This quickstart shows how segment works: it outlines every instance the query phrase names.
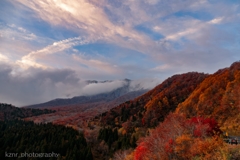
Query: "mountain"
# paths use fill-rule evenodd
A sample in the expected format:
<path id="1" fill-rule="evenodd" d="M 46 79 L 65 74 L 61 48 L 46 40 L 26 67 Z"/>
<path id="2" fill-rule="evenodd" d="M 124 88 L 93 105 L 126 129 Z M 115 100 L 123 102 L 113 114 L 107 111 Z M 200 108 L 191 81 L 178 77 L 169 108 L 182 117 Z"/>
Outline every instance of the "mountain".
<path id="1" fill-rule="evenodd" d="M 116 150 L 126 150 L 130 148 L 135 148 L 138 140 L 147 135 L 151 130 L 157 126 L 159 122 L 163 122 L 165 118 L 170 112 L 174 112 L 177 107 L 178 103 L 183 102 L 198 86 L 208 75 L 203 73 L 189 72 L 190 73 L 181 74 L 170 77 L 154 88 L 141 96 L 134 99 L 121 104 L 95 117 L 93 120 L 89 121 L 88 126 L 93 129 L 96 126 L 100 126 L 103 128 L 99 131 L 97 130 L 94 132 L 98 132 L 98 139 L 95 139 L 96 144 L 92 148 L 94 157 L 101 157 L 101 159 L 108 159 L 114 154 Z M 98 147 L 94 147 L 101 145 L 103 149 L 105 146 L 110 147 L 105 156 L 100 152 Z M 114 133 L 117 128 L 118 132 L 118 139 L 114 138 Z M 116 152 L 120 155 L 126 155 L 126 153 L 120 153 Z M 118 159 L 125 159 L 120 156 Z"/>
<path id="2" fill-rule="evenodd" d="M 136 91 L 130 92 L 124 95 L 110 101 L 98 101 L 79 104 L 75 104 L 62 106 L 56 106 L 46 107 L 47 108 L 53 110 L 57 111 L 56 112 L 46 115 L 35 116 L 27 118 L 26 120 L 30 120 L 39 123 L 46 123 L 51 122 L 55 124 L 58 124 L 65 125 L 73 127 L 77 129 L 84 127 L 85 121 L 89 121 L 88 120 L 93 118 L 97 115 L 109 110 L 109 109 L 122 103 L 128 101 L 145 93 L 147 91 L 144 90 L 140 91 Z"/>
<path id="3" fill-rule="evenodd" d="M 193 72 L 172 76 L 153 89 L 141 96 L 135 99 L 122 104 L 96 117 L 96 121 L 101 119 L 101 123 L 104 125 L 121 126 L 122 123 L 129 121 L 134 122 L 132 125 L 140 126 L 155 127 L 158 123 L 163 121 L 165 116 L 170 112 L 183 113 L 188 118 L 196 116 L 201 116 L 213 118 L 224 128 L 233 134 L 233 131 L 240 133 L 239 123 L 240 119 L 240 98 L 240 62 L 235 62 L 228 68 L 221 69 L 213 74 L 206 74 Z"/>
<path id="4" fill-rule="evenodd" d="M 141 96 L 131 101 L 126 102 L 96 117 L 96 120 L 101 119 L 102 124 L 111 125 L 120 125 L 125 122 L 129 120 L 133 122 L 132 126 L 145 126 L 152 127 L 157 126 L 158 122 L 163 121 L 165 116 L 170 112 L 175 110 L 178 104 L 179 103 L 184 101 L 194 90 L 208 75 L 202 73 L 192 72 L 187 73 L 179 75 L 175 75 L 169 78 L 153 89 Z"/>
<path id="5" fill-rule="evenodd" d="M 138 84 L 133 84 L 134 82 L 128 79 L 125 79 L 121 82 L 123 82 L 123 85 L 113 90 L 108 92 L 104 92 L 96 94 L 90 95 L 78 96 L 71 98 L 63 99 L 60 98 L 52 100 L 51 101 L 39 104 L 31 105 L 25 107 L 30 108 L 43 108 L 58 107 L 63 106 L 78 105 L 90 103 L 94 103 L 103 102 L 103 101 L 107 103 L 111 101 L 115 100 L 120 97 L 123 96 L 127 97 L 130 96 L 128 99 L 129 100 L 141 95 L 142 94 L 148 91 L 148 89 L 144 88 L 140 83 Z M 102 84 L 106 83 L 107 86 L 109 82 L 114 82 L 112 81 L 99 81 L 101 82 L 96 81 L 92 81 L 88 80 L 87 83 L 90 84 L 96 84 L 100 83 Z M 122 102 L 121 102 L 119 103 L 124 103 Z"/>
<path id="6" fill-rule="evenodd" d="M 235 135 L 240 133 L 240 62 L 235 62 L 228 68 L 221 69 L 215 73 L 207 77 L 201 84 L 198 88 L 193 91 L 193 92 L 185 101 L 178 105 L 176 112 L 179 113 L 184 113 L 188 117 L 201 116 L 213 118 L 217 120 L 217 121 L 224 131 L 226 131 L 231 134 Z"/>
<path id="7" fill-rule="evenodd" d="M 106 145 L 112 148 L 108 150 L 107 155 L 113 155 L 113 159 L 177 159 L 227 159 L 240 159 L 240 145 L 232 146 L 224 142 L 224 138 L 240 136 L 240 62 L 235 62 L 230 67 L 218 70 L 215 74 L 206 74 L 193 72 L 179 75 L 175 75 L 169 78 L 159 85 L 145 94 L 133 100 L 124 103 L 108 111 L 97 116 L 90 124 L 103 126 L 99 133 L 97 142 L 101 144 L 104 141 Z M 94 158 L 100 154 L 93 146 Z M 117 128 L 119 138 L 115 139 L 114 133 Z"/>
<path id="8" fill-rule="evenodd" d="M 44 123 L 51 122 L 55 124 L 60 124 L 70 126 L 79 129 L 86 125 L 85 122 L 99 114 L 100 114 L 120 104 L 133 99 L 147 92 L 149 85 L 145 85 L 141 82 L 132 81 L 125 78 L 121 83 L 123 82 L 123 86 L 122 84 L 121 87 L 117 87 L 116 89 L 109 92 L 102 93 L 94 95 L 73 97 L 69 99 L 56 99 L 45 103 L 28 106 L 26 108 L 45 108 L 49 109 L 56 110 L 56 112 L 45 116 L 35 116 L 26 119 L 31 120 L 38 123 Z M 108 86 L 108 84 L 113 83 L 114 85 L 114 81 L 104 81 L 100 82 L 96 81 L 92 81 L 88 84 L 98 84 Z M 149 83 L 153 83 L 151 80 Z"/>
<path id="9" fill-rule="evenodd" d="M 232 64 L 230 67 L 218 70 L 217 72 L 206 77 L 183 102 L 179 103 L 174 113 L 166 114 L 164 121 L 151 131 L 151 134 L 147 135 L 146 137 L 142 138 L 135 150 L 121 159 L 154 159 L 158 157 L 157 159 L 198 159 L 202 160 L 209 159 L 225 159 L 236 160 L 240 159 L 240 145 L 232 145 L 225 143 L 229 138 L 234 137 L 236 144 L 236 140 L 240 134 L 240 61 Z"/>

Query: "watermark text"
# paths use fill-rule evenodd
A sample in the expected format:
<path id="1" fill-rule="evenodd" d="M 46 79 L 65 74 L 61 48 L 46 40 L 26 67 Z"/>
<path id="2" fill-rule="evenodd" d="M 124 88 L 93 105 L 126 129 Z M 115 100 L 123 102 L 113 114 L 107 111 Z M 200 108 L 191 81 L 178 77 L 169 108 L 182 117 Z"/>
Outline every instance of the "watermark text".
<path id="1" fill-rule="evenodd" d="M 60 155 L 61 154 L 52 152 L 50 153 L 37 153 L 33 152 L 29 153 L 28 152 L 16 153 L 5 152 L 5 157 L 8 158 L 21 158 L 25 157 L 29 158 L 27 157 L 40 158 L 45 157 L 49 158 L 53 157 L 53 158 L 55 157 L 56 158 L 60 156 Z"/>

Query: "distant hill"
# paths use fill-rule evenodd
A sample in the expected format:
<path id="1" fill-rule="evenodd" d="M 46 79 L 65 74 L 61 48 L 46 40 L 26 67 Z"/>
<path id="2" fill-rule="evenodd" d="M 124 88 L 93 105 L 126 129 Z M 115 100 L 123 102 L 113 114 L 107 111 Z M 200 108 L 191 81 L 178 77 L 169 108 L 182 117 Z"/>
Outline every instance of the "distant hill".
<path id="1" fill-rule="evenodd" d="M 97 115 L 109 110 L 110 109 L 124 102 L 128 101 L 145 93 L 147 91 L 144 90 L 140 91 L 136 91 L 130 92 L 111 101 L 103 101 L 105 100 L 99 101 L 94 101 L 86 103 L 61 106 L 41 107 L 42 108 L 46 108 L 54 110 L 56 110 L 57 111 L 51 114 L 35 116 L 27 118 L 29 120 L 31 120 L 35 122 L 41 123 L 51 122 L 55 124 L 69 125 L 74 127 L 81 128 L 82 126 L 83 121 L 94 118 Z"/>
<path id="2" fill-rule="evenodd" d="M 57 112 L 47 115 L 48 116 L 43 115 L 31 117 L 26 120 L 31 120 L 35 122 L 41 123 L 51 122 L 55 124 L 59 124 L 71 126 L 75 128 L 81 128 L 85 120 L 90 119 L 101 113 L 102 113 L 120 104 L 133 99 L 149 91 L 143 87 L 140 83 L 136 83 L 133 85 L 131 80 L 126 79 L 123 81 L 124 85 L 112 91 L 89 96 L 80 96 L 67 99 L 57 99 L 44 103 L 28 106 L 25 108 L 53 109 Z M 90 83 L 109 83 L 109 81 L 98 82 L 96 81 L 89 82 Z"/>
<path id="3" fill-rule="evenodd" d="M 148 90 L 141 87 L 141 86 L 136 89 L 132 89 L 130 85 L 131 81 L 132 80 L 126 79 L 125 79 L 122 81 L 126 83 L 123 86 L 116 89 L 112 91 L 108 92 L 101 93 L 93 95 L 75 96 L 77 97 L 69 98 L 55 99 L 44 103 L 25 106 L 28 108 L 45 108 L 56 107 L 65 106 L 78 105 L 90 103 L 106 102 L 106 103 L 119 99 L 118 101 L 121 103 L 126 102 L 124 101 L 120 101 L 119 97 L 127 97 L 129 98 L 124 98 L 128 100 L 133 99 L 139 96 L 148 91 Z M 96 82 L 98 81 L 96 81 L 88 81 L 88 83 L 105 83 L 110 81 Z"/>
<path id="4" fill-rule="evenodd" d="M 51 110 L 43 109 L 45 110 L 39 109 L 22 108 L 15 107 L 10 104 L 0 103 L 0 120 L 5 121 L 3 120 L 7 120 L 22 119 L 28 117 L 36 116 L 44 114 L 54 113 L 56 111 Z"/>

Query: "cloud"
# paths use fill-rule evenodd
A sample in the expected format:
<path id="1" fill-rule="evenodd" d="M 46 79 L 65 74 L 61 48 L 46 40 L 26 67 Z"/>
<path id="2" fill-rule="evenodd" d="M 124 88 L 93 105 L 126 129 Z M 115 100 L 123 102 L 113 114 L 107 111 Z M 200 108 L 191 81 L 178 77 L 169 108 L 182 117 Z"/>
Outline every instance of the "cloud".
<path id="1" fill-rule="evenodd" d="M 134 91 L 142 89 L 147 90 L 149 90 L 155 87 L 160 84 L 162 80 L 161 80 L 157 78 L 147 78 L 143 79 L 140 79 L 131 81 L 130 84 L 130 91 Z"/>
<path id="2" fill-rule="evenodd" d="M 4 62 L 8 62 L 9 61 L 8 57 L 0 53 L 0 62 L 3 61 Z"/>
<path id="3" fill-rule="evenodd" d="M 80 63 L 81 65 L 85 65 L 86 67 L 91 68 L 95 70 L 97 70 L 103 73 L 105 72 L 109 74 L 114 74 L 119 73 L 121 72 L 118 67 L 113 64 L 112 64 L 105 62 L 95 59 L 87 59 L 82 56 L 78 55 L 73 55 L 73 59 Z"/>
<path id="4" fill-rule="evenodd" d="M 67 54 L 70 49 L 75 46 L 79 46 L 88 44 L 97 41 L 97 39 L 92 40 L 82 37 L 73 37 L 75 38 L 71 38 L 56 42 L 41 49 L 36 51 L 33 51 L 28 54 L 24 56 L 19 60 L 16 61 L 16 65 L 17 64 L 23 68 L 28 69 L 26 68 L 32 67 L 46 69 L 50 68 L 51 69 L 55 66 L 60 66 L 57 68 L 68 68 L 77 70 L 81 72 L 88 69 L 89 71 L 92 70 L 92 74 L 98 74 L 95 72 L 99 72 L 103 75 L 105 73 L 109 75 L 115 74 L 117 73 L 121 74 L 122 71 L 116 65 L 106 62 L 102 59 L 103 60 L 91 58 L 86 57 L 75 49 L 71 50 L 73 51 L 72 56 L 70 56 Z M 56 56 L 60 54 L 62 55 L 60 56 Z"/>
<path id="5" fill-rule="evenodd" d="M 33 33 L 32 33 L 21 27 L 19 27 L 14 24 L 7 24 L 7 26 L 6 26 L 2 24 L 0 24 L 1 36 L 3 38 L 10 38 L 15 40 L 16 39 L 26 40 L 30 41 L 38 39 L 37 38 L 37 36 Z"/>
<path id="6" fill-rule="evenodd" d="M 39 67 L 45 68 L 48 66 L 45 66 L 36 62 L 37 59 L 45 58 L 47 55 L 56 53 L 62 51 L 63 51 L 77 45 L 80 45 L 85 44 L 90 42 L 87 40 L 85 40 L 80 37 L 73 37 L 75 38 L 71 38 L 56 42 L 42 49 L 35 51 L 32 52 L 22 57 L 17 63 L 20 63 L 24 65 Z"/>
<path id="7" fill-rule="evenodd" d="M 10 24 L 2 22 L 0 24 L 0 52 L 12 62 L 18 60 L 33 50 L 35 50 L 44 45 L 47 43 L 52 42 L 52 39 L 51 39 L 47 37 L 41 37 L 31 32 L 27 29 L 19 26 L 15 24 Z"/>
<path id="8" fill-rule="evenodd" d="M 93 83 L 89 84 L 82 88 L 82 92 L 86 95 L 91 95 L 95 94 L 104 93 L 110 92 L 114 90 L 124 86 L 127 85 L 127 82 L 122 80 L 115 80 L 117 81 L 113 81 L 102 83 Z"/>
<path id="9" fill-rule="evenodd" d="M 17 66 L 12 66 L 8 64 L 1 62 L 0 65 L 0 89 L 0 102 L 9 103 L 19 106 L 41 103 L 57 98 L 70 98 L 75 96 L 88 95 L 92 95 L 96 94 L 109 92 L 121 87 L 127 85 L 127 82 L 123 80 L 119 80 L 94 83 L 89 83 L 85 80 L 80 77 L 75 71 L 67 69 L 54 69 L 46 70 L 39 68 L 29 68 L 23 71 L 19 71 Z M 146 82 L 140 81 L 131 81 L 131 90 L 148 89 L 154 86 L 151 81 Z"/>
<path id="10" fill-rule="evenodd" d="M 19 71 L 17 66 L 11 66 L 7 64 L 1 63 L 0 72 L 1 76 L 0 81 L 1 89 L 0 93 L 1 97 L 0 101 L 3 102 L 12 103 L 18 105 L 24 105 L 33 103 L 37 103 L 52 99 L 53 98 L 61 97 L 65 95 L 65 92 L 70 92 L 70 94 L 76 92 L 76 87 L 82 86 L 79 80 L 75 75 L 74 71 L 68 70 L 47 70 L 49 71 L 33 68 L 29 68 L 28 70 L 24 70 L 23 72 Z"/>
<path id="11" fill-rule="evenodd" d="M 227 5 L 223 3 L 211 3 L 208 1 L 203 1 L 197 2 L 189 0 L 185 1 L 179 0 L 166 1 L 148 0 L 115 2 L 106 0 L 96 1 L 93 0 L 89 1 L 84 0 L 78 1 L 62 1 L 58 0 L 41 2 L 43 1 L 36 1 L 18 0 L 19 3 L 29 8 L 35 12 L 37 17 L 55 26 L 62 26 L 73 30 L 82 35 L 101 39 L 107 43 L 114 43 L 120 46 L 135 50 L 148 55 L 155 59 L 155 55 L 163 54 L 166 50 L 166 46 L 161 42 L 170 41 L 164 44 L 172 44 L 167 48 L 174 48 L 176 46 L 181 46 L 185 44 L 185 40 L 195 42 L 199 34 L 203 34 L 204 30 L 218 24 L 224 23 L 225 17 L 233 17 L 238 10 L 238 6 L 234 6 L 234 12 L 224 10 L 225 16 L 216 10 Z M 166 37 L 157 42 L 152 39 L 145 33 L 140 32 L 135 29 L 136 26 L 146 24 L 152 30 L 157 31 Z M 207 15 L 203 19 L 199 18 L 200 13 Z M 211 20 L 207 21 L 203 20 L 207 16 L 209 16 Z M 187 15 L 185 16 L 178 16 L 181 12 Z M 231 20 L 236 20 L 236 17 Z"/>
<path id="12" fill-rule="evenodd" d="M 139 46 L 139 50 L 144 48 L 140 46 L 143 46 L 148 45 L 149 47 L 153 46 L 147 41 L 152 41 L 146 35 L 140 34 L 133 30 L 132 26 L 124 25 L 117 25 L 109 19 L 108 15 L 105 12 L 104 8 L 101 8 L 106 5 L 108 6 L 107 2 L 103 1 L 99 2 L 100 3 L 95 4 L 90 1 L 83 0 L 79 1 L 60 1 L 58 0 L 41 2 L 43 1 L 35 1 L 19 0 L 19 4 L 20 3 L 32 9 L 36 13 L 38 17 L 47 22 L 51 24 L 56 25 L 63 26 L 71 29 L 78 33 L 91 38 L 98 38 L 100 37 L 106 41 L 111 43 L 115 43 L 119 45 L 135 49 L 137 51 Z M 126 37 L 129 41 L 124 41 Z M 138 46 L 139 43 L 144 45 Z M 137 9 L 132 12 L 137 12 Z"/>

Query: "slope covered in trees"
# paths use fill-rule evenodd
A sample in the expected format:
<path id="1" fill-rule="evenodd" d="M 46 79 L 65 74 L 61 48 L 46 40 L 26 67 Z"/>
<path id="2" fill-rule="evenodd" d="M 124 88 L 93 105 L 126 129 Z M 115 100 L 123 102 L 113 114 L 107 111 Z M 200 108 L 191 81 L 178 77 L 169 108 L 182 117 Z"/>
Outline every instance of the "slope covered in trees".
<path id="1" fill-rule="evenodd" d="M 139 127 L 143 126 L 148 127 L 154 127 L 160 122 L 164 120 L 164 116 L 168 114 L 170 111 L 174 111 L 178 104 L 179 103 L 184 101 L 193 91 L 208 75 L 201 73 L 192 72 L 188 73 L 179 75 L 175 75 L 169 78 L 159 85 L 152 90 L 141 96 L 132 101 L 126 102 L 95 118 L 100 119 L 103 125 L 120 126 L 125 122 L 131 122 L 133 127 Z"/>
<path id="2" fill-rule="evenodd" d="M 108 155 L 102 159 L 110 158 L 107 156 L 111 155 L 116 151 L 120 150 L 124 150 L 136 147 L 136 142 L 139 138 L 144 136 L 149 133 L 149 128 L 153 128 L 157 126 L 159 122 L 163 121 L 166 115 L 175 110 L 178 104 L 186 99 L 191 93 L 208 75 L 201 73 L 192 72 L 188 73 L 179 75 L 175 75 L 169 78 L 159 85 L 152 90 L 141 96 L 132 101 L 128 101 L 98 116 L 92 121 L 89 122 L 90 127 L 99 124 L 103 127 L 105 126 L 105 129 L 99 131 L 98 136 L 99 140 L 97 145 L 101 145 L 106 144 L 108 147 Z M 118 137 L 114 136 L 113 131 L 115 134 L 118 129 Z M 95 152 L 98 149 L 94 149 L 94 154 Z M 106 138 L 111 137 L 113 138 Z"/>
<path id="3" fill-rule="evenodd" d="M 13 120 L 15 121 L 10 121 L 0 122 L 0 159 L 6 159 L 6 153 L 18 153 L 18 156 L 21 156 L 21 153 L 27 153 L 23 159 L 37 159 L 33 157 L 33 153 L 41 155 L 41 153 L 48 153 L 43 155 L 44 159 L 73 159 L 71 160 L 78 159 L 86 159 L 91 160 L 92 156 L 91 149 L 89 148 L 83 135 L 77 131 L 73 129 L 62 126 L 49 124 L 35 124 L 32 122 L 28 122 L 17 120 Z M 54 155 L 50 155 L 49 153 L 55 153 Z M 42 157 L 38 158 L 41 159 Z"/>
<path id="4" fill-rule="evenodd" d="M 151 159 L 162 160 L 186 160 L 190 159 L 209 160 L 222 160 L 226 159 L 233 160 L 240 158 L 240 146 L 235 146 L 235 148 L 230 148 L 229 144 L 225 143 L 221 137 L 221 131 L 215 120 L 209 118 L 195 117 L 188 119 L 182 114 L 171 113 L 166 117 L 164 121 L 151 132 L 150 135 L 145 137 L 139 141 L 138 145 L 134 152 L 124 157 L 124 159 L 129 160 L 147 160 Z"/>
<path id="5" fill-rule="evenodd" d="M 240 61 L 232 64 L 229 68 L 222 69 L 213 74 L 209 75 L 198 73 L 188 73 L 180 75 L 176 75 L 169 78 L 152 90 L 134 100 L 126 102 L 97 117 L 94 121 L 100 120 L 102 126 L 110 127 L 112 131 L 118 128 L 118 139 L 110 145 L 106 138 L 106 144 L 123 151 L 118 150 L 114 155 L 115 159 L 135 159 L 137 160 L 146 159 L 170 159 L 231 159 L 240 158 L 239 146 L 231 147 L 224 142 L 222 138 L 224 131 L 227 131 L 229 135 L 239 135 L 240 117 L 240 110 L 239 106 L 240 102 Z M 126 149 L 135 147 L 130 145 L 127 147 L 118 148 L 120 143 L 119 139 L 126 136 L 129 143 L 137 140 L 137 148 L 132 152 Z M 169 113 L 171 114 L 166 118 Z"/>
<path id="6" fill-rule="evenodd" d="M 44 114 L 54 113 L 56 111 L 51 110 L 43 109 L 45 110 L 37 109 L 23 108 L 19 108 L 11 105 L 11 104 L 0 103 L 0 120 L 9 120 L 20 119 L 28 117 L 36 116 Z"/>
<path id="7" fill-rule="evenodd" d="M 178 106 L 174 112 L 169 114 L 155 129 L 149 130 L 149 134 L 145 134 L 145 137 L 141 138 L 137 143 L 138 144 L 135 150 L 131 152 L 127 151 L 123 151 L 121 152 L 123 156 L 120 158 L 118 152 L 114 156 L 116 160 L 121 159 L 130 160 L 167 159 L 179 160 L 190 159 L 208 160 L 221 159 L 229 159 L 231 160 L 240 159 L 240 146 L 236 145 L 232 146 L 224 142 L 223 137 L 225 137 L 224 131 L 228 133 L 228 135 L 235 135 L 239 136 L 240 132 L 239 128 L 240 124 L 240 62 L 235 62 L 228 68 L 222 69 L 204 79 L 185 100 L 178 104 Z M 162 101 L 165 99 L 158 96 L 159 100 Z M 152 114 L 152 119 L 155 118 L 156 114 Z M 148 103 L 144 108 L 149 108 Z M 155 102 L 153 106 L 158 106 Z"/>
<path id="8" fill-rule="evenodd" d="M 206 78 L 196 90 L 183 102 L 179 105 L 176 111 L 178 113 L 184 113 L 188 117 L 198 116 L 211 117 L 217 120 L 217 121 L 224 131 L 226 131 L 232 135 L 240 135 L 240 62 L 235 62 L 228 68 L 222 69 L 211 75 Z"/>

